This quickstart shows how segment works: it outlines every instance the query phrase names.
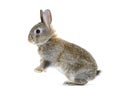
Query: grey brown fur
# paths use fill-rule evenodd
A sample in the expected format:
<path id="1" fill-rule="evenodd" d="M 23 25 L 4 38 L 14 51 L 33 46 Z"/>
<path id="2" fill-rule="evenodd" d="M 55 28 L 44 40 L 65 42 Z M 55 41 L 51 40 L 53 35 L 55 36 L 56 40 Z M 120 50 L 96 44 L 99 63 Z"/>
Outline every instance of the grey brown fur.
<path id="1" fill-rule="evenodd" d="M 41 12 L 40 16 L 42 21 L 34 26 L 31 30 L 28 37 L 28 40 L 33 43 L 37 45 L 38 47 L 38 51 L 41 57 L 41 63 L 35 70 L 39 72 L 41 72 L 45 70 L 47 68 L 51 66 L 55 67 L 56 68 L 62 72 L 70 81 L 64 83 L 64 84 L 73 85 L 83 85 L 87 83 L 90 80 L 94 79 L 99 72 L 97 69 L 97 65 L 94 59 L 89 52 L 88 52 L 84 49 L 72 43 L 70 43 L 57 37 L 54 32 L 54 31 L 51 26 L 52 18 L 50 10 L 49 11 L 48 9 L 43 12 L 41 9 L 40 13 Z M 37 33 L 38 32 L 40 33 Z"/>

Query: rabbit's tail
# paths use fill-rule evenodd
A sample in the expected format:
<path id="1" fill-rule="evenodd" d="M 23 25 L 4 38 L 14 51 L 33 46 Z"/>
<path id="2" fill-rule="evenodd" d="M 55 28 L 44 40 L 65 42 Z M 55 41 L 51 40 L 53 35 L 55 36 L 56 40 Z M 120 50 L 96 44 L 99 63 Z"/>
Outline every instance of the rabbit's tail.
<path id="1" fill-rule="evenodd" d="M 98 76 L 101 72 L 101 70 L 97 70 L 96 76 L 97 74 Z"/>

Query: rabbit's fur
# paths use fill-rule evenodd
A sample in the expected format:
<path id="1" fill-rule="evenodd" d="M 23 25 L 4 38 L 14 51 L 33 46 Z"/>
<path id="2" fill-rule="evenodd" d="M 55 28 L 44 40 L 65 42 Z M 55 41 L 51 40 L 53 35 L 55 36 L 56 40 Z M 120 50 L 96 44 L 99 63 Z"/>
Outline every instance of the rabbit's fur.
<path id="1" fill-rule="evenodd" d="M 44 11 L 40 10 L 40 14 L 41 22 L 35 25 L 31 30 L 28 37 L 28 40 L 33 43 L 37 45 L 38 47 L 38 51 L 41 57 L 41 64 L 34 70 L 41 72 L 43 71 L 50 66 L 56 67 L 59 70 L 71 81 L 69 82 L 65 82 L 65 84 L 72 85 L 83 85 L 87 83 L 90 80 L 94 79 L 96 76 L 100 71 L 97 70 L 97 65 L 94 59 L 89 52 L 88 52 L 84 49 L 72 43 L 70 43 L 57 37 L 54 32 L 53 28 L 51 26 L 52 18 L 50 10 L 49 11 L 48 9 L 43 12 Z"/>

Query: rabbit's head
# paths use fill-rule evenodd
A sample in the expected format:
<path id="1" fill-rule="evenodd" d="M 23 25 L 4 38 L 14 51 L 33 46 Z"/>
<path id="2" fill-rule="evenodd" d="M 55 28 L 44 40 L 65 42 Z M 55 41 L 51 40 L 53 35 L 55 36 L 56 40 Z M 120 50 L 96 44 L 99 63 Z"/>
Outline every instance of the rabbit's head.
<path id="1" fill-rule="evenodd" d="M 51 28 L 52 17 L 51 14 L 50 10 L 47 9 L 47 10 L 44 11 L 44 13 L 41 9 L 40 12 L 40 16 L 41 22 L 40 22 L 34 26 L 33 27 L 30 32 L 28 38 L 29 42 L 31 42 L 38 45 L 41 45 L 47 42 L 54 34 L 54 32 Z"/>

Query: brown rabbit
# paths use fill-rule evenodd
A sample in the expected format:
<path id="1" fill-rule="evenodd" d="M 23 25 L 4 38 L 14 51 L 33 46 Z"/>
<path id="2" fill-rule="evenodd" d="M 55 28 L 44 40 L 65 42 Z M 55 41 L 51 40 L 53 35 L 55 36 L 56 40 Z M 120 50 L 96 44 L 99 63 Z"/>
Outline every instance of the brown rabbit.
<path id="1" fill-rule="evenodd" d="M 73 85 L 83 85 L 87 83 L 90 80 L 94 79 L 100 72 L 101 71 L 97 70 L 97 65 L 94 59 L 89 52 L 88 52 L 84 49 L 72 43 L 70 43 L 57 37 L 54 32 L 54 31 L 51 26 L 52 18 L 50 10 L 48 10 L 48 9 L 44 11 L 40 10 L 40 16 L 41 22 L 37 24 L 34 26 L 33 27 L 30 32 L 28 38 L 29 41 L 37 45 L 38 47 L 38 51 L 41 57 L 41 61 L 40 59 L 41 64 L 34 70 L 41 72 L 45 70 L 47 68 L 51 66 L 55 67 L 63 73 L 70 81 L 66 82 L 64 82 L 64 84 Z"/>

